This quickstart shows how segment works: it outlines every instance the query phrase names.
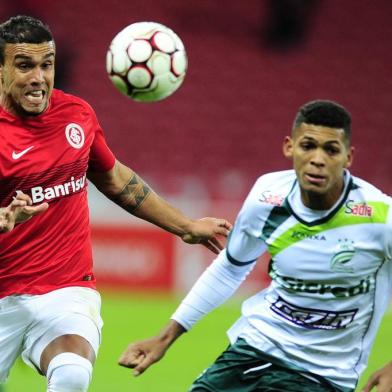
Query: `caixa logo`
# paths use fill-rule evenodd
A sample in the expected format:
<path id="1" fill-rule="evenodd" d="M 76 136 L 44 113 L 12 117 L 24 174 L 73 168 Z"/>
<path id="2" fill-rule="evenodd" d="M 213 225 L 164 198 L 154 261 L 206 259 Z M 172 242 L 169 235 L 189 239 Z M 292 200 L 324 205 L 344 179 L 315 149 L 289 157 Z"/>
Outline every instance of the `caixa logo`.
<path id="1" fill-rule="evenodd" d="M 371 217 L 373 214 L 373 207 L 372 207 L 367 204 L 363 202 L 357 202 L 353 200 L 348 200 L 345 205 L 345 210 L 344 210 L 346 214 L 351 215 L 365 217 Z"/>

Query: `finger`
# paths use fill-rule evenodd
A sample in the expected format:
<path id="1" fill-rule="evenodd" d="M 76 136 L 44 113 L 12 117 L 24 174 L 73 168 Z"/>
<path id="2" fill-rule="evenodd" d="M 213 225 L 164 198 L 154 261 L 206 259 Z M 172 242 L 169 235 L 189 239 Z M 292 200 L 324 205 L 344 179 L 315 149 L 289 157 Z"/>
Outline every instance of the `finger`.
<path id="1" fill-rule="evenodd" d="M 234 227 L 233 226 L 230 222 L 225 219 L 222 219 L 223 223 L 219 225 L 224 227 L 228 230 L 230 230 Z"/>
<path id="2" fill-rule="evenodd" d="M 222 235 L 226 237 L 229 235 L 231 228 L 232 230 L 232 225 L 227 221 L 222 219 L 217 221 L 218 226 L 215 231 L 216 233 Z"/>
<path id="3" fill-rule="evenodd" d="M 18 199 L 14 197 L 13 201 L 12 201 L 8 207 L 7 207 L 9 211 L 14 211 L 17 209 L 15 208 L 23 207 L 27 206 L 27 201 L 22 199 Z"/>
<path id="4" fill-rule="evenodd" d="M 139 365 L 135 367 L 133 371 L 133 375 L 136 377 L 143 373 L 144 373 L 144 371 L 148 369 L 151 365 L 157 361 L 156 357 L 152 355 L 147 355 L 144 359 Z"/>
<path id="5" fill-rule="evenodd" d="M 29 215 L 34 216 L 44 212 L 49 208 L 49 204 L 47 203 L 43 203 L 35 206 L 26 206 L 23 208 L 23 212 Z"/>
<path id="6" fill-rule="evenodd" d="M 229 237 L 228 236 L 230 232 L 231 231 L 223 227 L 219 227 L 215 230 L 215 234 L 217 234 L 221 235 L 225 237 Z"/>
<path id="7" fill-rule="evenodd" d="M 26 201 L 28 205 L 32 205 L 32 201 L 29 195 L 26 194 L 19 190 L 16 191 L 16 196 L 13 198 L 19 200 L 24 200 Z"/>
<path id="8" fill-rule="evenodd" d="M 219 219 L 218 221 L 218 225 L 227 229 L 227 230 L 231 230 L 233 226 L 231 223 L 224 219 Z"/>
<path id="9" fill-rule="evenodd" d="M 7 232 L 11 231 L 14 226 L 14 222 L 13 224 L 11 217 L 11 213 L 9 211 L 5 211 L 0 219 L 0 231 L 3 232 Z"/>
<path id="10" fill-rule="evenodd" d="M 373 388 L 374 387 L 378 384 L 377 383 L 376 379 L 371 378 L 367 383 L 364 388 L 363 388 L 361 392 L 370 392 Z"/>
<path id="11" fill-rule="evenodd" d="M 146 355 L 140 350 L 131 349 L 124 352 L 118 361 L 118 365 L 129 368 L 133 368 L 140 364 Z"/>
<path id="12" fill-rule="evenodd" d="M 391 392 L 392 390 L 392 386 L 390 378 L 386 375 L 383 376 L 385 376 L 384 378 L 381 376 L 376 384 L 377 386 L 377 391 L 380 392 Z"/>

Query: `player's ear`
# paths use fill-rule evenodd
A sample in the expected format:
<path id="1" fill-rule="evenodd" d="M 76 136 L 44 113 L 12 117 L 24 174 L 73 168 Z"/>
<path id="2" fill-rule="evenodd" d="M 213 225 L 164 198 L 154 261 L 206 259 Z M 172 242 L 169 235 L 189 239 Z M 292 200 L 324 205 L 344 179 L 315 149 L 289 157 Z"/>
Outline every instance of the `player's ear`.
<path id="1" fill-rule="evenodd" d="M 347 160 L 345 166 L 345 168 L 350 168 L 353 162 L 355 148 L 350 146 L 347 155 Z"/>
<path id="2" fill-rule="evenodd" d="M 291 159 L 293 155 L 293 141 L 291 137 L 290 136 L 286 136 L 284 139 L 283 146 L 283 154 L 286 158 Z"/>

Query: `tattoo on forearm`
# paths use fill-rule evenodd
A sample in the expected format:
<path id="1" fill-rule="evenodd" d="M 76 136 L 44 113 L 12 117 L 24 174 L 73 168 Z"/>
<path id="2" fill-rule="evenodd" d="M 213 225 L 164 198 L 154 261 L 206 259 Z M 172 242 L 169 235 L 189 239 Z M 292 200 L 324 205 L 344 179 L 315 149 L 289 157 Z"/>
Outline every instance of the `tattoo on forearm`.
<path id="1" fill-rule="evenodd" d="M 149 187 L 135 172 L 129 181 L 118 195 L 114 195 L 110 197 L 114 202 L 129 212 L 134 213 L 141 205 L 147 197 L 152 191 L 150 187 Z"/>

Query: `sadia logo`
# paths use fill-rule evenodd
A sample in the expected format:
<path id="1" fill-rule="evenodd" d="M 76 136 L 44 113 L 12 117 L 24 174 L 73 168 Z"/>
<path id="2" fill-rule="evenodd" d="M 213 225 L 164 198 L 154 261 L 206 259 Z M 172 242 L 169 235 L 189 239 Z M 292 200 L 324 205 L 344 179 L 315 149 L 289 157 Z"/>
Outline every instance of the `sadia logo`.
<path id="1" fill-rule="evenodd" d="M 359 216 L 364 217 L 371 217 L 373 214 L 373 208 L 365 203 L 356 202 L 353 200 L 348 200 L 345 205 L 345 213 L 351 215 Z"/>
<path id="2" fill-rule="evenodd" d="M 351 261 L 355 254 L 354 242 L 345 238 L 344 240 L 339 240 L 334 256 L 331 259 L 331 269 L 338 272 L 353 272 L 353 268 L 346 265 Z"/>
<path id="3" fill-rule="evenodd" d="M 281 206 L 282 205 L 284 201 L 284 197 L 280 195 L 276 194 L 274 194 L 270 191 L 264 191 L 259 199 L 261 202 L 277 206 Z"/>

